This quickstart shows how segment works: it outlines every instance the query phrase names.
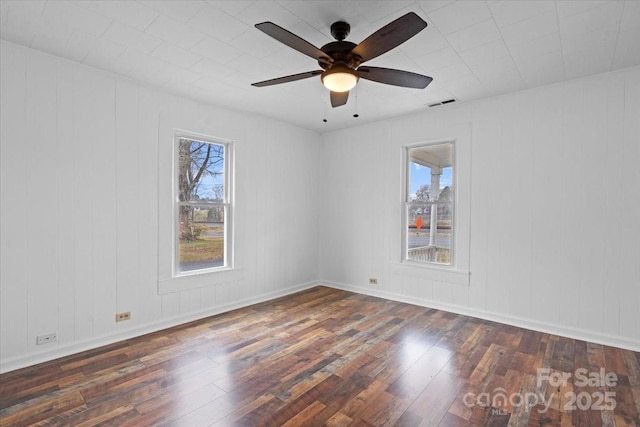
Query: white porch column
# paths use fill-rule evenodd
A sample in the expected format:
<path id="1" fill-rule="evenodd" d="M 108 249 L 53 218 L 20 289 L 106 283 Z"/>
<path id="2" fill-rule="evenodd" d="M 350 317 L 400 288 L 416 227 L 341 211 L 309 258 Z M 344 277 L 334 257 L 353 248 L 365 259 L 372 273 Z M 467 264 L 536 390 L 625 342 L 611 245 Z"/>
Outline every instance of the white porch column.
<path id="1" fill-rule="evenodd" d="M 441 168 L 437 167 L 431 167 L 431 186 L 430 191 L 431 201 L 436 201 L 438 198 L 440 190 L 440 180 L 442 172 Z M 429 246 L 436 246 L 437 226 L 437 208 L 436 204 L 431 206 L 430 227 L 430 231 Z"/>

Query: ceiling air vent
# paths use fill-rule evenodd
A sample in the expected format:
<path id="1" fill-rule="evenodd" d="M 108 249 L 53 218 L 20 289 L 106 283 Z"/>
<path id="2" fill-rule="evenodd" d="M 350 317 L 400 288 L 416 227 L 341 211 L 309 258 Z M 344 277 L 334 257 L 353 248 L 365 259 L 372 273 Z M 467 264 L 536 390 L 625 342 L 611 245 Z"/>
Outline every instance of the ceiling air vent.
<path id="1" fill-rule="evenodd" d="M 438 102 L 430 104 L 428 104 L 428 107 L 435 107 L 451 103 L 456 102 L 456 99 L 447 99 L 449 100 L 445 100 Z"/>

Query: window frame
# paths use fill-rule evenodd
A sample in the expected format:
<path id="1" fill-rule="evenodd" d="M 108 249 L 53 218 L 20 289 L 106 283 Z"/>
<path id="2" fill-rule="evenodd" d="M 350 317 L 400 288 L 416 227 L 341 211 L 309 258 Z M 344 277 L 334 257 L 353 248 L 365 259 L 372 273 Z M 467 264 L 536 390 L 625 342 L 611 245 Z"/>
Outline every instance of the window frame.
<path id="1" fill-rule="evenodd" d="M 458 178 L 456 151 L 456 140 L 453 138 L 424 141 L 408 144 L 403 146 L 403 165 L 404 169 L 402 191 L 403 191 L 402 202 L 402 217 L 401 263 L 423 267 L 446 270 L 457 270 L 457 263 L 458 257 L 456 243 L 458 225 L 457 220 Z M 452 226 L 450 248 L 450 263 L 448 264 L 426 261 L 420 261 L 409 259 L 408 254 L 409 250 L 408 243 L 408 227 L 409 209 L 413 206 L 429 206 L 443 204 L 436 202 L 410 202 L 410 195 L 411 161 L 410 150 L 417 148 L 442 145 L 451 144 L 451 166 L 452 170 L 451 179 L 451 186 L 453 190 L 453 197 L 450 203 L 451 209 L 451 220 Z"/>
<path id="2" fill-rule="evenodd" d="M 228 271 L 234 269 L 233 230 L 233 141 L 231 140 L 179 129 L 174 129 L 173 135 L 172 192 L 173 205 L 171 218 L 172 222 L 172 259 L 171 274 L 172 278 L 177 278 Z M 179 271 L 179 231 L 178 227 L 179 207 L 184 205 L 206 207 L 223 207 L 224 223 L 224 257 L 222 266 L 183 271 Z M 224 194 L 222 202 L 200 201 L 180 201 L 178 184 L 179 166 L 179 145 L 181 139 L 185 139 L 224 146 L 223 177 L 223 184 Z"/>

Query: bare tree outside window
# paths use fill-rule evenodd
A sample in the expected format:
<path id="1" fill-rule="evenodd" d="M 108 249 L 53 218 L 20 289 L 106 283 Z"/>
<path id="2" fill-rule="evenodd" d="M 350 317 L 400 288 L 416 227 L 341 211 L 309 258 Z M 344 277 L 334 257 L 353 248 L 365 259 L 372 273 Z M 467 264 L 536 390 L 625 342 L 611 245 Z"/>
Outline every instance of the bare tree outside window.
<path id="1" fill-rule="evenodd" d="M 228 206 L 225 193 L 225 145 L 209 141 L 204 141 L 183 137 L 177 138 L 178 150 L 177 187 L 178 191 L 177 216 L 177 272 L 184 272 L 225 266 L 225 217 Z"/>

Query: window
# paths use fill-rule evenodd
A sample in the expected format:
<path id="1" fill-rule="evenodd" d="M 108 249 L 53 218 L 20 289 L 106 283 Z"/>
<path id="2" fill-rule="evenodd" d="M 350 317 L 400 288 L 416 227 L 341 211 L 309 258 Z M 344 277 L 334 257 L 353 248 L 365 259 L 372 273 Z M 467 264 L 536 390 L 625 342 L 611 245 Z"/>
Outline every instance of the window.
<path id="1" fill-rule="evenodd" d="M 231 211 L 230 198 L 230 143 L 213 138 L 192 135 L 176 132 L 174 137 L 177 153 L 176 157 L 175 196 L 175 274 L 182 274 L 231 267 L 230 216 Z"/>
<path id="2" fill-rule="evenodd" d="M 405 240 L 404 260 L 416 262 L 443 265 L 453 265 L 454 221 L 453 142 L 447 142 L 407 147 L 406 160 L 405 231 Z"/>

